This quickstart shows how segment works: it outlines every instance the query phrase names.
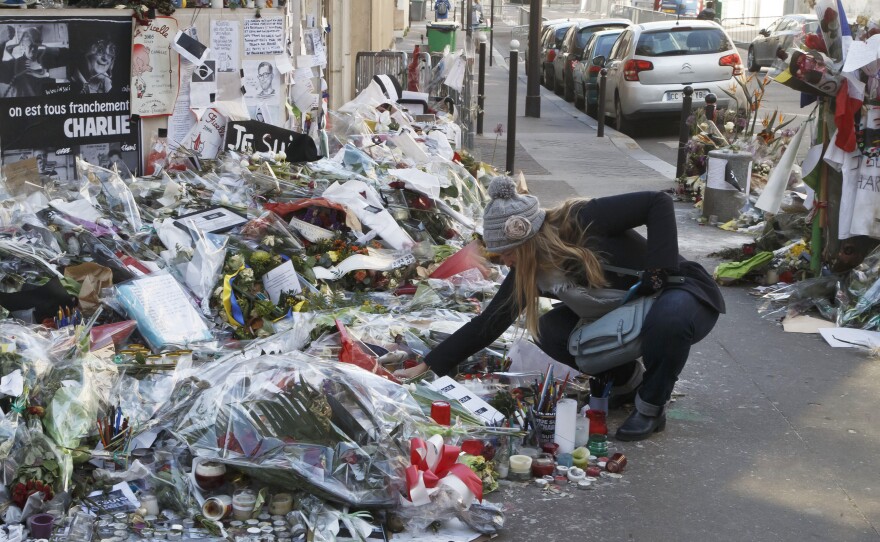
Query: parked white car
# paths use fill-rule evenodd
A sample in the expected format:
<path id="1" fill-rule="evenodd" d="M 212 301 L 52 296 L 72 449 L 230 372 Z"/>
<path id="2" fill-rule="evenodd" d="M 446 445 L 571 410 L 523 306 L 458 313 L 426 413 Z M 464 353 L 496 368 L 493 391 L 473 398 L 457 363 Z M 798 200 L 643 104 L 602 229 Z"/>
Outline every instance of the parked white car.
<path id="1" fill-rule="evenodd" d="M 728 90 L 737 95 L 740 104 L 745 104 L 745 95 L 735 79 L 744 77 L 742 61 L 732 41 L 720 26 L 711 21 L 693 20 L 672 20 L 630 25 L 617 40 L 607 58 L 596 57 L 595 63 L 608 69 L 606 93 L 606 112 L 615 119 L 617 131 L 626 132 L 634 129 L 634 120 L 660 116 L 675 116 L 681 114 L 683 90 L 687 85 L 693 88 L 693 108 L 705 105 L 705 98 L 710 92 L 716 95 L 718 108 L 735 108 L 739 104 L 723 91 Z"/>

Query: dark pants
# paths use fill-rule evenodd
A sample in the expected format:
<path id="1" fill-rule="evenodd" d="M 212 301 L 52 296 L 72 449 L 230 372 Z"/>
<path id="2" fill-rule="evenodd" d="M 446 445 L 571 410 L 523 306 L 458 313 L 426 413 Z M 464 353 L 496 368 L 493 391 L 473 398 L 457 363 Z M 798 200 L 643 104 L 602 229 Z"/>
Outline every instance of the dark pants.
<path id="1" fill-rule="evenodd" d="M 664 291 L 652 306 L 645 320 L 642 331 L 642 359 L 646 370 L 638 395 L 637 407 L 646 415 L 657 415 L 670 399 L 674 385 L 688 358 L 690 347 L 705 338 L 713 328 L 719 316 L 715 310 L 701 302 L 689 292 L 679 289 L 670 289 Z M 561 303 L 541 317 L 539 323 L 540 340 L 538 346 L 551 357 L 570 366 L 577 368 L 574 358 L 568 351 L 568 337 L 580 319 L 573 311 Z M 630 363 L 617 370 L 608 371 L 619 386 L 625 382 L 632 370 Z"/>

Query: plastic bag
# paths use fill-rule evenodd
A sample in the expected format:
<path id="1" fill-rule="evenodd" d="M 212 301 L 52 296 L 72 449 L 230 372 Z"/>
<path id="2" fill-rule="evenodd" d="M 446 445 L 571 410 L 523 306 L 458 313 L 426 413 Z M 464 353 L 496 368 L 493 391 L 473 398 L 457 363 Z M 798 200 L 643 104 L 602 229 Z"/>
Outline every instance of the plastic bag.
<path id="1" fill-rule="evenodd" d="M 391 507 L 397 504 L 400 474 L 409 460 L 407 451 L 401 449 L 397 440 L 413 434 L 417 425 L 428 422 L 404 388 L 351 365 L 325 362 L 294 352 L 285 356 L 260 356 L 249 359 L 232 359 L 207 365 L 190 378 L 178 381 L 170 401 L 158 412 L 152 425 L 168 428 L 176 437 L 186 442 L 197 455 L 230 465 L 263 482 L 288 488 L 302 488 L 324 499 L 360 507 Z"/>

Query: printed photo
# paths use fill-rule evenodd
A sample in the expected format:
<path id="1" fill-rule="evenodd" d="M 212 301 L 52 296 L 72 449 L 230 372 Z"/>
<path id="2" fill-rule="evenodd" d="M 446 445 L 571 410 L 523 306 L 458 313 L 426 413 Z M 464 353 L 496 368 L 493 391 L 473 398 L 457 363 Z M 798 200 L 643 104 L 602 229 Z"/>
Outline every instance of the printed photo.
<path id="1" fill-rule="evenodd" d="M 243 62 L 245 94 L 245 98 L 253 100 L 262 100 L 277 99 L 281 87 L 280 74 L 272 62 L 266 61 L 252 61 L 248 60 Z"/>
<path id="2" fill-rule="evenodd" d="M 68 28 L 66 23 L 33 24 L 0 23 L 0 50 L 3 54 L 0 58 L 0 97 L 7 98 L 43 96 L 58 89 L 69 82 L 68 72 L 69 46 Z"/>

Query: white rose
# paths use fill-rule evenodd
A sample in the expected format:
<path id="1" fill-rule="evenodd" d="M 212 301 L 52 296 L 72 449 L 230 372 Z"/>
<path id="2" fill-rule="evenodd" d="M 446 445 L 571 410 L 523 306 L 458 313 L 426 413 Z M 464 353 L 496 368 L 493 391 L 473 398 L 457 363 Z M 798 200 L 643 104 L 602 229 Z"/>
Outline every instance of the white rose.
<path id="1" fill-rule="evenodd" d="M 733 132 L 735 127 L 734 123 L 732 122 L 727 122 L 724 126 L 726 131 L 731 132 Z"/>

